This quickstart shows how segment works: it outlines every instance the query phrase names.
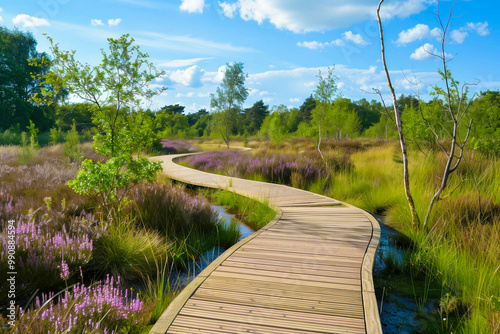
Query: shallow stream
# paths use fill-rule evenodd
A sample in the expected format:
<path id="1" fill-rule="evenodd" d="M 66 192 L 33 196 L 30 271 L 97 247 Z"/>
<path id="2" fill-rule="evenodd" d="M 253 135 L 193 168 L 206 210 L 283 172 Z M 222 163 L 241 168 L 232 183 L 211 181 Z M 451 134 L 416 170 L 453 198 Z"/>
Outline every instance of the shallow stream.
<path id="1" fill-rule="evenodd" d="M 400 232 L 384 224 L 383 220 L 379 216 L 377 219 L 381 228 L 381 237 L 373 272 L 375 283 L 375 287 L 377 299 L 383 332 L 387 334 L 407 334 L 419 332 L 420 327 L 420 322 L 415 316 L 418 307 L 414 297 L 405 297 L 393 294 L 387 294 L 384 286 L 377 286 L 376 276 L 380 275 L 385 266 L 383 259 L 388 253 L 392 254 L 396 259 L 402 263 L 404 255 L 403 251 L 394 245 L 392 238 Z M 423 308 L 427 313 L 431 313 L 434 307 L 431 302 L 427 302 Z"/>
<path id="2" fill-rule="evenodd" d="M 186 272 L 181 272 L 175 271 L 170 274 L 171 282 L 175 281 L 175 284 L 178 284 L 183 287 L 187 285 L 190 282 L 213 261 L 224 252 L 228 248 L 217 246 L 206 252 L 195 261 L 188 263 L 188 268 Z M 239 241 L 256 232 L 244 224 L 241 220 L 237 219 L 235 215 L 228 212 L 226 210 L 223 206 L 211 204 L 212 209 L 217 212 L 218 216 L 222 223 L 228 225 L 233 221 L 236 223 L 241 235 L 238 241 Z"/>

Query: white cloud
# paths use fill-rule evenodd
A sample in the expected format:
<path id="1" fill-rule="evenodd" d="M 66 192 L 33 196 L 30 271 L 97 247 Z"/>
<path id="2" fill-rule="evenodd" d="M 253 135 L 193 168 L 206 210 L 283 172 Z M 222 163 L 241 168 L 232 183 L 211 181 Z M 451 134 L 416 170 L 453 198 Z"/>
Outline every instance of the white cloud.
<path id="1" fill-rule="evenodd" d="M 330 42 L 326 42 L 310 41 L 299 42 L 296 44 L 297 46 L 312 49 L 312 50 L 319 49 L 331 46 L 336 46 L 341 47 L 345 45 L 345 40 L 359 45 L 368 45 L 369 43 L 365 41 L 361 35 L 352 33 L 352 31 L 347 31 L 342 34 L 343 39 L 337 39 Z"/>
<path id="2" fill-rule="evenodd" d="M 359 22 L 374 19 L 378 2 L 371 0 L 352 0 L 348 2 L 344 0 L 317 0 L 313 1 L 295 0 L 238 0 L 231 3 L 225 2 L 233 8 L 238 8 L 241 18 L 247 21 L 253 20 L 261 24 L 265 21 L 268 21 L 279 29 L 286 29 L 296 33 L 320 31 L 343 28 Z M 382 13 L 383 17 L 388 19 L 395 16 L 404 17 L 418 13 L 427 8 L 431 0 L 397 0 L 383 8 Z M 234 15 L 234 10 L 230 13 Z"/>
<path id="3" fill-rule="evenodd" d="M 324 48 L 327 43 L 323 43 L 315 41 L 307 42 L 309 41 L 305 41 L 303 42 L 298 42 L 296 45 L 300 47 L 308 48 L 313 50 L 317 49 Z"/>
<path id="4" fill-rule="evenodd" d="M 362 45 L 366 45 L 368 44 L 363 38 L 360 34 L 355 34 L 351 32 L 353 31 L 345 31 L 347 32 L 343 33 L 343 36 L 345 40 L 350 41 L 356 44 Z"/>
<path id="5" fill-rule="evenodd" d="M 247 53 L 255 51 L 251 48 L 235 46 L 228 44 L 218 43 L 198 38 L 188 36 L 170 35 L 154 32 L 142 32 L 142 37 L 135 37 L 136 42 L 140 45 L 160 49 L 171 51 L 173 50 L 198 54 L 221 55 L 227 56 L 228 52 L 241 53 L 245 52 Z"/>
<path id="6" fill-rule="evenodd" d="M 181 11 L 185 11 L 189 13 L 194 13 L 198 12 L 199 13 L 203 13 L 204 4 L 204 0 L 182 0 L 180 7 L 179 7 Z"/>
<path id="7" fill-rule="evenodd" d="M 198 97 L 203 98 L 209 97 L 211 93 L 207 92 L 205 93 L 197 93 L 197 95 Z"/>
<path id="8" fill-rule="evenodd" d="M 484 37 L 490 34 L 490 32 L 488 28 L 488 22 L 481 22 L 473 23 L 471 22 L 457 30 L 453 30 L 450 35 L 450 36 L 454 42 L 458 44 L 462 44 L 467 36 L 469 35 L 469 32 L 475 32 L 479 35 Z"/>
<path id="9" fill-rule="evenodd" d="M 249 75 L 248 81 L 257 81 L 262 82 L 264 87 L 280 87 L 289 93 L 288 99 L 291 97 L 303 95 L 305 90 L 304 85 L 311 91 L 315 85 L 315 81 L 307 81 L 316 78 L 320 69 L 324 74 L 328 71 L 328 67 L 320 67 L 306 68 L 302 67 L 289 70 L 276 70 L 263 72 Z M 350 92 L 347 96 L 359 95 L 360 88 L 371 91 L 372 86 L 382 89 L 387 86 L 384 72 L 377 70 L 377 66 L 372 66 L 367 69 L 361 69 L 351 68 L 344 65 L 335 65 L 334 72 L 344 84 L 344 88 Z M 395 71 L 390 73 L 398 77 L 402 77 L 401 71 Z"/>
<path id="10" fill-rule="evenodd" d="M 422 24 L 418 24 L 414 27 L 406 30 L 401 31 L 397 40 L 396 43 L 402 45 L 407 44 L 413 42 L 417 40 L 432 39 L 439 39 L 441 36 L 440 30 L 437 28 L 430 29 L 428 25 Z"/>
<path id="11" fill-rule="evenodd" d="M 238 8 L 238 4 L 236 3 L 231 4 L 227 2 L 219 2 L 219 5 L 222 9 L 223 14 L 227 17 L 229 18 L 233 18 L 235 13 L 236 12 Z"/>
<path id="12" fill-rule="evenodd" d="M 180 84 L 187 87 L 198 87 L 202 86 L 201 79 L 206 71 L 202 69 L 195 65 L 183 70 L 169 71 L 165 74 L 166 78 L 172 81 L 172 82 Z"/>
<path id="13" fill-rule="evenodd" d="M 97 19 L 91 19 L 91 25 L 94 26 L 102 26 L 105 24 L 101 21 L 103 20 Z"/>
<path id="14" fill-rule="evenodd" d="M 4 21 L 1 15 L 0 17 L 0 22 L 3 22 Z M 0 12 L 4 11 L 2 10 L 4 9 L 0 8 Z"/>
<path id="15" fill-rule="evenodd" d="M 326 42 L 324 43 L 315 41 L 307 42 L 308 41 L 302 42 L 298 42 L 296 45 L 300 47 L 308 48 L 313 50 L 322 48 L 330 46 L 344 46 L 345 44 L 343 40 L 341 39 L 337 39 L 335 40 L 330 42 Z"/>
<path id="16" fill-rule="evenodd" d="M 334 46 L 344 46 L 345 44 L 343 40 L 341 39 L 337 39 L 329 43 L 329 45 Z"/>
<path id="17" fill-rule="evenodd" d="M 182 67 L 191 66 L 199 62 L 212 59 L 213 58 L 192 58 L 190 59 L 181 59 L 173 60 L 165 62 L 158 64 L 159 67 L 163 67 L 174 68 Z"/>
<path id="18" fill-rule="evenodd" d="M 107 21 L 109 26 L 116 26 L 120 23 L 122 19 L 121 18 L 118 18 L 114 19 L 110 19 Z"/>
<path id="19" fill-rule="evenodd" d="M 424 60 L 433 57 L 432 53 L 433 54 L 439 54 L 439 52 L 433 45 L 429 43 L 425 43 L 425 44 L 415 50 L 415 52 L 411 54 L 410 58 L 416 60 Z"/>
<path id="20" fill-rule="evenodd" d="M 300 102 L 300 99 L 298 98 L 290 98 L 289 101 L 293 103 Z"/>
<path id="21" fill-rule="evenodd" d="M 467 36 L 469 35 L 469 33 L 465 31 L 459 30 L 453 30 L 450 35 L 450 36 L 454 42 L 458 44 L 462 44 Z"/>
<path id="22" fill-rule="evenodd" d="M 488 28 L 488 22 L 479 22 L 477 23 L 468 23 L 467 26 L 468 29 L 475 31 L 481 36 L 486 36 L 490 34 L 490 32 Z"/>
<path id="23" fill-rule="evenodd" d="M 202 79 L 202 82 L 221 83 L 225 75 L 226 67 L 226 65 L 224 65 L 219 67 L 217 72 L 205 72 L 205 73 Z"/>
<path id="24" fill-rule="evenodd" d="M 249 96 L 252 96 L 258 93 L 260 91 L 257 89 L 253 88 L 249 88 L 248 91 Z"/>
<path id="25" fill-rule="evenodd" d="M 50 26 L 50 24 L 47 20 L 43 18 L 39 18 L 27 15 L 28 14 L 19 14 L 14 18 L 13 17 L 12 22 L 17 25 L 23 25 L 23 27 L 33 27 L 46 26 Z"/>
<path id="26" fill-rule="evenodd" d="M 185 94 L 179 93 L 177 93 L 176 96 L 177 98 L 182 97 L 186 97 L 190 98 L 194 97 L 195 93 L 193 92 L 189 92 Z"/>

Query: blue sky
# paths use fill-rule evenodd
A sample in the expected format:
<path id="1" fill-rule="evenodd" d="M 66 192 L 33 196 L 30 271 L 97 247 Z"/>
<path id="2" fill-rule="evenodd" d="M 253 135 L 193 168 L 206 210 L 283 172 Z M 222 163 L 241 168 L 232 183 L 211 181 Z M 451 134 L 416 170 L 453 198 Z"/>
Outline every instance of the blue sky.
<path id="1" fill-rule="evenodd" d="M 270 106 L 282 104 L 296 108 L 313 92 L 317 82 L 318 70 L 326 71 L 329 66 L 335 66 L 340 92 L 353 100 L 377 98 L 366 92 L 378 87 L 387 98 L 388 91 L 381 62 L 378 28 L 375 18 L 377 0 L 227 0 L 220 1 L 206 0 L 111 0 L 91 1 L 63 0 L 41 0 L 5 1 L 0 2 L 0 25 L 31 31 L 39 42 L 38 51 L 48 51 L 48 43 L 42 34 L 47 33 L 65 50 L 76 50 L 77 59 L 96 65 L 100 60 L 100 49 L 107 46 L 106 38 L 129 33 L 158 68 L 166 71 L 166 75 L 153 84 L 167 86 L 167 90 L 152 103 L 152 108 L 178 103 L 186 106 L 188 113 L 210 106 L 210 93 L 214 93 L 222 78 L 225 64 L 232 62 L 243 62 L 249 76 L 245 84 L 250 91 L 245 107 L 261 99 Z M 414 74 L 420 82 L 420 93 L 424 99 L 429 99 L 429 86 L 440 83 L 437 70 L 441 63 L 427 52 L 439 49 L 439 27 L 436 18 L 437 0 L 386 0 L 382 9 L 384 23 L 388 65 L 392 73 L 397 94 L 411 94 L 415 87 L 404 78 Z M 452 59 L 447 65 L 460 82 L 480 82 L 475 90 L 500 89 L 500 22 L 498 18 L 499 2 L 492 0 L 459 1 L 454 10 L 445 51 Z M 447 20 L 452 2 L 443 0 L 439 3 L 442 20 Z"/>

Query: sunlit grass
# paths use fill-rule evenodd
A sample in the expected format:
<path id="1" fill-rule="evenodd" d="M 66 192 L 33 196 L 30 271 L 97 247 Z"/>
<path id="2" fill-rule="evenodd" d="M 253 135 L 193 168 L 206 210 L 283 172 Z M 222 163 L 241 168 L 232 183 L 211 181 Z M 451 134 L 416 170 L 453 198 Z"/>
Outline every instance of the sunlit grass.
<path id="1" fill-rule="evenodd" d="M 268 203 L 262 203 L 247 197 L 239 195 L 233 192 L 224 190 L 203 190 L 204 194 L 216 201 L 218 205 L 222 205 L 231 210 L 235 210 L 239 216 L 240 219 L 244 220 L 245 224 L 255 230 L 257 230 L 263 227 L 273 220 L 276 214 L 274 210 L 269 207 Z"/>

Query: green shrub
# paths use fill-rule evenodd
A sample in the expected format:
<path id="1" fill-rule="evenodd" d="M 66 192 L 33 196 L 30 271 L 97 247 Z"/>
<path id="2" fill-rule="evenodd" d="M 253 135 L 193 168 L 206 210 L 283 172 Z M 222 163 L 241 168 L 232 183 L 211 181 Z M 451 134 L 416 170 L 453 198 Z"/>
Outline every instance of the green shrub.
<path id="1" fill-rule="evenodd" d="M 66 157 L 71 161 L 69 162 L 75 162 L 81 160 L 83 156 L 81 149 L 78 133 L 76 130 L 76 126 L 74 121 L 71 128 L 68 132 L 66 137 L 66 141 L 64 145 L 64 153 Z"/>
<path id="2" fill-rule="evenodd" d="M 20 164 L 28 164 L 32 158 L 36 153 L 36 149 L 33 148 L 34 145 L 30 145 L 30 141 L 28 139 L 26 132 L 22 132 L 21 135 L 21 148 L 22 146 L 21 154 L 18 158 Z"/>
<path id="3" fill-rule="evenodd" d="M 55 128 L 55 127 L 50 129 L 50 144 L 54 145 L 58 143 L 62 142 L 63 139 L 61 129 L 60 127 Z"/>
<path id="4" fill-rule="evenodd" d="M 22 133 L 7 129 L 2 133 L 0 133 L 0 145 L 20 145 L 21 143 L 21 134 Z"/>

